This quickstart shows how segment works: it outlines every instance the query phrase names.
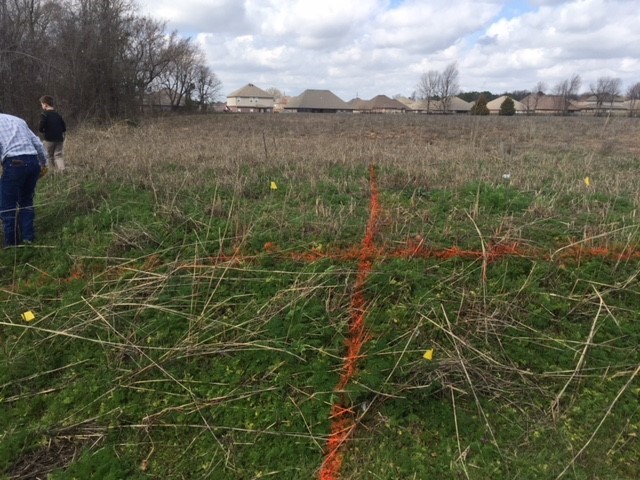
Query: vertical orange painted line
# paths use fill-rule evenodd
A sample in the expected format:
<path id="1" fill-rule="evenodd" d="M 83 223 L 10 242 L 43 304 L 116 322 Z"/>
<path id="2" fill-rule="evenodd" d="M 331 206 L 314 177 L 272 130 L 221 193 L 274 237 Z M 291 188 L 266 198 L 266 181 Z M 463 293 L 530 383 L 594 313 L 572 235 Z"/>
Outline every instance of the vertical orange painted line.
<path id="1" fill-rule="evenodd" d="M 355 428 L 354 413 L 348 405 L 344 391 L 356 372 L 357 362 L 361 356 L 361 350 L 367 339 L 365 327 L 365 321 L 367 305 L 364 293 L 364 286 L 372 268 L 374 258 L 376 254 L 374 238 L 376 233 L 380 209 L 375 167 L 370 165 L 370 211 L 364 239 L 359 251 L 359 266 L 350 307 L 350 323 L 349 336 L 347 342 L 347 352 L 343 365 L 340 380 L 335 389 L 339 399 L 332 405 L 331 418 L 332 422 L 331 433 L 327 442 L 326 455 L 320 471 L 319 480 L 335 480 L 339 479 L 342 462 L 342 454 L 341 450 Z"/>

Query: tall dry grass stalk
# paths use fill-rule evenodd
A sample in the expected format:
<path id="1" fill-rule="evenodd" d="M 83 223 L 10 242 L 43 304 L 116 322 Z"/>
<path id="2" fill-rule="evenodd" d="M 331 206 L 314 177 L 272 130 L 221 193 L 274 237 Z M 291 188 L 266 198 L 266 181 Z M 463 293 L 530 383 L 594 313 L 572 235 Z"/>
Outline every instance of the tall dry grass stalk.
<path id="1" fill-rule="evenodd" d="M 503 174 L 510 173 L 513 187 L 529 191 L 544 189 L 578 193 L 584 189 L 583 179 L 589 175 L 594 190 L 608 194 L 630 196 L 636 203 L 640 198 L 640 182 L 636 182 L 640 124 L 635 119 L 615 118 L 607 122 L 601 118 L 426 116 L 325 115 L 254 115 L 176 117 L 149 121 L 138 128 L 118 124 L 108 129 L 83 128 L 71 133 L 67 147 L 69 162 L 80 177 L 93 175 L 125 182 L 143 182 L 162 195 L 213 183 L 240 189 L 265 172 L 278 171 L 288 183 L 329 181 L 327 173 L 332 168 L 360 169 L 372 163 L 387 171 L 380 178 L 382 191 L 390 184 L 403 188 L 455 188 L 473 181 L 501 183 Z"/>

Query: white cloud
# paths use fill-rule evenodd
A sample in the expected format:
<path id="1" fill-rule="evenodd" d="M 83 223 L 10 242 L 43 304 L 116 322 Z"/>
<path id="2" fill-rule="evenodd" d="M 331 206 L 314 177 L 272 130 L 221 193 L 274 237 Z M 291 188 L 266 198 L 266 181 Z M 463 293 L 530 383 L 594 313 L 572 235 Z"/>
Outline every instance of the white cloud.
<path id="1" fill-rule="evenodd" d="M 471 9 L 468 1 L 452 0 L 450 1 L 435 1 L 430 3 L 415 1 L 386 12 L 374 19 L 372 32 L 374 47 L 383 48 L 389 47 L 402 48 L 409 52 L 424 53 L 432 53 L 446 48 L 463 36 L 470 34 L 481 28 L 500 11 L 500 6 L 490 2 L 474 2 Z"/>
<path id="2" fill-rule="evenodd" d="M 637 28 L 640 13 L 632 1 L 583 0 L 572 2 L 544 2 L 547 6 L 511 19 L 499 19 L 487 27 L 485 36 L 470 50 L 461 68 L 468 67 L 479 77 L 496 78 L 496 74 L 513 84 L 513 88 L 529 88 L 538 81 L 544 81 L 550 86 L 576 73 L 581 75 L 586 85 L 605 72 L 609 75 L 623 78 L 628 82 L 639 81 L 640 71 L 620 68 L 624 58 L 633 57 L 632 51 L 640 41 L 640 33 Z M 483 67 L 481 59 L 488 59 Z"/>
<path id="3" fill-rule="evenodd" d="M 380 94 L 411 94 L 422 72 L 443 69 L 454 60 L 458 62 L 463 90 L 490 90 L 498 94 L 505 90 L 530 89 L 540 80 L 551 86 L 575 73 L 583 76 L 583 90 L 600 75 L 621 77 L 625 85 L 640 81 L 640 64 L 637 47 L 640 43 L 640 10 L 634 0 L 357 0 L 180 0 L 142 0 L 142 12 L 168 20 L 169 29 L 177 28 L 182 34 L 195 37 L 202 45 L 212 69 L 223 82 L 225 93 L 251 82 L 265 88 L 273 86 L 294 95 L 307 88 L 327 88 L 347 100 L 358 94 L 365 99 Z"/>
<path id="4" fill-rule="evenodd" d="M 247 13 L 259 26 L 261 34 L 268 39 L 276 40 L 305 48 L 318 49 L 331 49 L 342 40 L 348 39 L 358 31 L 360 25 L 366 23 L 368 17 L 381 8 L 379 0 L 360 0 L 356 2 L 347 2 L 343 0 L 323 0 L 322 2 L 306 0 L 249 0 L 245 2 Z"/>
<path id="5" fill-rule="evenodd" d="M 219 32 L 223 31 L 237 33 L 250 29 L 250 23 L 247 18 L 243 1 L 230 0 L 137 0 L 142 13 L 168 22 L 170 30 L 176 29 L 182 33 L 189 36 L 204 32 Z"/>

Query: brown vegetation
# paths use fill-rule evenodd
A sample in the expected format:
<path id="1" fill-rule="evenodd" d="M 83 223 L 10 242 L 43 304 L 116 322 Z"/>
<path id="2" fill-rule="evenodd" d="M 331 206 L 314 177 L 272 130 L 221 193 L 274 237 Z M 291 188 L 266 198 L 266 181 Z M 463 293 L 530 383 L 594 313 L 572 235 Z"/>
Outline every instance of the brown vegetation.
<path id="1" fill-rule="evenodd" d="M 388 183 L 406 189 L 431 188 L 455 188 L 473 181 L 501 183 L 503 174 L 509 173 L 511 185 L 521 190 L 535 191 L 544 186 L 563 192 L 575 192 L 584 190 L 583 177 L 590 176 L 594 190 L 611 195 L 628 195 L 637 203 L 640 198 L 640 183 L 633 181 L 637 174 L 637 160 L 640 155 L 640 122 L 626 118 L 559 118 L 553 117 L 483 118 L 473 117 L 304 115 L 303 114 L 272 116 L 208 116 L 176 117 L 153 120 L 137 128 L 118 124 L 107 130 L 85 128 L 71 134 L 67 148 L 71 161 L 89 176 L 95 173 L 126 182 L 146 182 L 161 194 L 171 194 L 171 190 L 213 183 L 243 188 L 250 177 L 266 170 L 278 170 L 291 186 L 302 180 L 318 181 L 328 169 L 338 166 L 349 168 L 366 168 L 372 163 L 389 170 L 380 178 L 382 191 Z"/>

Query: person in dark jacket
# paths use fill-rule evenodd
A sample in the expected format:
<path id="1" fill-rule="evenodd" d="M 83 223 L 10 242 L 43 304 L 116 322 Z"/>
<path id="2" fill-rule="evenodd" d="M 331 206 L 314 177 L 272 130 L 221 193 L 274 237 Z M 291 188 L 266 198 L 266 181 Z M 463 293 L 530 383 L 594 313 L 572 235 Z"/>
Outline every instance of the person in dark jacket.
<path id="1" fill-rule="evenodd" d="M 65 169 L 63 150 L 66 129 L 66 125 L 61 115 L 55 109 L 54 104 L 54 100 L 50 95 L 45 95 L 39 98 L 43 111 L 41 114 L 38 131 L 44 134 L 44 145 L 51 163 L 57 170 L 61 171 Z"/>

